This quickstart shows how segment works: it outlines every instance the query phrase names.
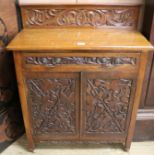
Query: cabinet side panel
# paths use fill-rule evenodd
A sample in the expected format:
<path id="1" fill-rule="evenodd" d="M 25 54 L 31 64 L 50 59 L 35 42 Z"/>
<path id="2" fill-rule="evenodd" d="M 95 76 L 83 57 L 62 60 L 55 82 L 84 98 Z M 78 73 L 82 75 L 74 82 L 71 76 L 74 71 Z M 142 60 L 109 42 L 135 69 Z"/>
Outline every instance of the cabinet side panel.
<path id="1" fill-rule="evenodd" d="M 24 121 L 26 132 L 27 137 L 28 139 L 29 145 L 29 149 L 32 150 L 33 150 L 35 146 L 34 143 L 33 139 L 32 130 L 30 119 L 29 111 L 26 97 L 26 90 L 24 80 L 24 76 L 22 71 L 21 54 L 17 52 L 12 53 L 14 54 L 14 59 L 16 71 L 17 79 L 18 86 L 20 98 L 22 110 Z"/>
<path id="2" fill-rule="evenodd" d="M 137 113 L 139 106 L 142 93 L 142 89 L 144 84 L 145 75 L 149 58 L 149 54 L 151 53 L 147 52 L 144 52 L 143 54 L 143 51 L 141 55 L 140 62 L 139 73 L 137 81 L 138 83 L 137 82 L 137 87 L 135 95 L 134 105 L 132 111 L 131 119 L 129 128 L 128 133 L 128 135 L 126 141 L 126 150 L 129 150 L 131 145 L 131 142 L 133 138 L 135 126 Z"/>

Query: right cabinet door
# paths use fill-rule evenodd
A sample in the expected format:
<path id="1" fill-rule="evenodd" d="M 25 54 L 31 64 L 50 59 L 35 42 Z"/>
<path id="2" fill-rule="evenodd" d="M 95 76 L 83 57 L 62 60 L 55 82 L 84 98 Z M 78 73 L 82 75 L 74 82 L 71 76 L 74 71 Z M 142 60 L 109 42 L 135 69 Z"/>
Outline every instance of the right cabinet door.
<path id="1" fill-rule="evenodd" d="M 86 140 L 98 140 L 118 142 L 118 141 L 123 142 L 127 136 L 127 132 L 133 105 L 134 101 L 134 96 L 136 88 L 136 74 L 124 71 L 116 72 L 115 71 L 111 72 L 105 72 L 101 73 L 97 72 L 93 73 L 82 73 L 82 81 L 81 90 L 82 94 L 81 105 L 81 112 L 82 110 L 81 117 L 81 139 Z"/>

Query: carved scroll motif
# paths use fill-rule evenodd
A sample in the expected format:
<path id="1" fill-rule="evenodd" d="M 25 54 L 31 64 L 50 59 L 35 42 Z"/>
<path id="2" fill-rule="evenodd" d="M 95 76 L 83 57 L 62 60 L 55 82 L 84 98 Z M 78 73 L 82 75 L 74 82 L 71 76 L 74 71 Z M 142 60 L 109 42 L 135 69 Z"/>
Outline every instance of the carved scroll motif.
<path id="1" fill-rule="evenodd" d="M 84 113 L 86 122 L 85 123 L 85 133 L 118 133 L 125 132 L 126 126 L 127 118 L 129 107 L 131 93 L 131 89 L 133 81 L 131 80 L 122 79 L 118 80 L 110 80 L 92 79 L 88 79 L 87 82 L 87 89 L 86 98 L 85 111 Z"/>
<path id="2" fill-rule="evenodd" d="M 58 65 L 74 64 L 83 65 L 87 64 L 94 65 L 100 65 L 109 67 L 121 65 L 126 64 L 135 65 L 136 63 L 136 58 L 120 57 L 116 58 L 118 57 L 60 57 L 62 58 L 54 57 L 26 57 L 25 62 L 26 60 L 26 64 L 39 65 L 49 66 L 54 67 Z"/>
<path id="3" fill-rule="evenodd" d="M 33 123 L 34 131 L 35 134 L 58 133 L 61 133 L 74 134 L 76 130 L 75 127 L 76 120 L 75 113 L 76 109 L 75 108 L 75 80 L 73 79 L 52 79 L 48 78 L 46 79 L 37 79 L 27 80 L 27 83 L 29 92 L 28 99 L 31 109 Z"/>
<path id="4" fill-rule="evenodd" d="M 11 87 L 11 86 L 7 88 L 1 87 L 0 88 L 0 103 L 8 103 L 12 100 L 13 94 L 13 92 L 11 91 L 13 91 Z"/>
<path id="5" fill-rule="evenodd" d="M 36 26 L 82 26 L 103 27 L 136 27 L 137 23 L 137 17 L 138 15 L 137 8 L 133 7 L 127 7 L 121 8 L 113 7 L 105 8 L 103 6 L 103 9 L 99 8 L 92 8 L 88 9 L 86 8 L 55 8 L 44 8 L 40 9 L 34 8 L 27 8 L 25 9 L 26 19 L 25 23 L 27 27 Z"/>
<path id="6" fill-rule="evenodd" d="M 8 43 L 8 32 L 7 27 L 3 19 L 1 17 L 0 20 L 0 40 L 2 40 L 5 44 Z M 0 52 L 1 52 L 1 51 L 0 50 Z"/>

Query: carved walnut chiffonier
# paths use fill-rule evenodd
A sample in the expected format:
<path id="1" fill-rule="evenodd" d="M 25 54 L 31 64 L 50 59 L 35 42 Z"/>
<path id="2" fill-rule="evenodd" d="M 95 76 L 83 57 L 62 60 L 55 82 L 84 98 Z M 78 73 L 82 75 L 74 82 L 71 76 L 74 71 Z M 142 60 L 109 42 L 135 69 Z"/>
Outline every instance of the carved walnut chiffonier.
<path id="1" fill-rule="evenodd" d="M 45 141 L 49 141 L 52 143 L 109 143 L 122 143 L 127 151 L 130 147 L 133 136 L 137 111 L 140 101 L 144 81 L 149 59 L 152 54 L 152 47 L 148 41 L 136 30 L 138 23 L 139 13 L 141 6 L 136 4 L 132 5 L 83 5 L 74 3 L 74 0 L 67 5 L 55 5 L 44 0 L 46 5 L 33 3 L 30 5 L 25 1 L 21 2 L 21 9 L 23 24 L 23 29 L 8 46 L 7 49 L 13 51 L 15 65 L 21 102 L 27 137 L 29 144 L 30 150 L 33 150 L 38 142 Z"/>

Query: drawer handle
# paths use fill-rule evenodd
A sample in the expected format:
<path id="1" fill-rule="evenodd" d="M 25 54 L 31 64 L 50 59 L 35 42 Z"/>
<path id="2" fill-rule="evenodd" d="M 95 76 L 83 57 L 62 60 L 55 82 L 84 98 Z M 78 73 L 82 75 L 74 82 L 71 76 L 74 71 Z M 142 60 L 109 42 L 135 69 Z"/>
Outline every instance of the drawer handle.
<path id="1" fill-rule="evenodd" d="M 101 65 L 103 67 L 112 67 L 125 64 L 136 65 L 136 58 L 128 57 L 60 57 L 62 58 L 58 57 L 26 57 L 26 64 L 38 65 L 42 65 L 47 66 L 54 67 L 58 65 L 64 65 L 71 64 L 84 65 L 88 64 L 93 65 Z"/>

